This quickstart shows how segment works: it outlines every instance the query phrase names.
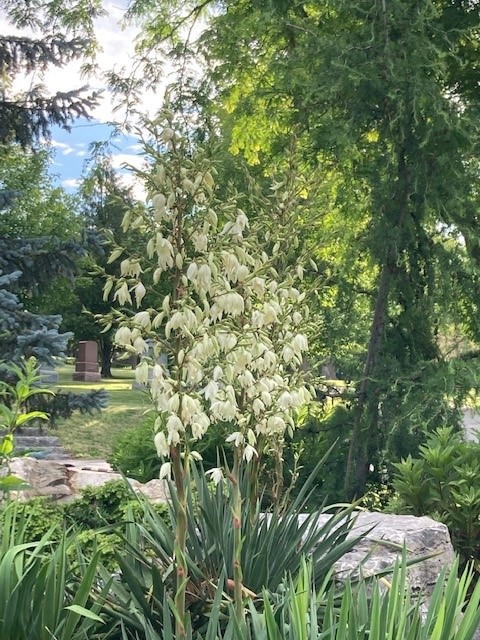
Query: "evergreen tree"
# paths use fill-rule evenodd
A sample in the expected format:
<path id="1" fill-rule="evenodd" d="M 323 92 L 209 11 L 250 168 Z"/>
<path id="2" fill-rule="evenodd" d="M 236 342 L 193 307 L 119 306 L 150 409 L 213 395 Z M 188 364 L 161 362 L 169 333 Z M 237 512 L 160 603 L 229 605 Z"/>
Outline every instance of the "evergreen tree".
<path id="1" fill-rule="evenodd" d="M 86 87 L 74 88 L 51 95 L 43 84 L 43 72 L 52 67 L 62 67 L 73 60 L 82 59 L 93 54 L 96 46 L 93 36 L 93 20 L 101 10 L 101 2 L 97 0 L 67 0 L 60 4 L 52 0 L 37 0 L 27 3 L 17 0 L 2 0 L 0 7 L 13 27 L 27 29 L 31 36 L 7 35 L 0 36 L 0 143 L 17 142 L 23 147 L 28 147 L 43 137 L 48 139 L 52 125 L 67 128 L 76 117 L 89 117 L 89 111 L 95 104 L 98 96 L 94 93 L 86 94 Z M 19 75 L 31 79 L 29 88 L 18 92 L 14 87 L 14 81 Z"/>
<path id="2" fill-rule="evenodd" d="M 68 126 L 72 119 L 80 115 L 87 116 L 87 110 L 94 104 L 95 96 L 81 97 L 81 91 L 74 90 L 49 96 L 42 84 L 43 73 L 50 67 L 60 67 L 71 61 L 94 53 L 93 20 L 99 12 L 100 3 L 96 1 L 67 0 L 61 5 L 51 0 L 36 0 L 28 4 L 17 0 L 2 0 L 0 7 L 13 27 L 28 29 L 32 36 L 1 36 L 0 41 L 0 138 L 3 159 L 2 164 L 0 188 L 0 274 L 2 285 L 0 293 L 0 360 L 9 360 L 35 354 L 41 362 L 50 362 L 52 356 L 64 354 L 68 335 L 58 334 L 61 318 L 56 315 L 42 316 L 29 312 L 25 305 L 31 297 L 52 284 L 56 277 L 73 277 L 76 259 L 85 251 L 73 240 L 59 241 L 58 234 L 41 237 L 43 233 L 51 234 L 55 228 L 64 234 L 65 226 L 60 219 L 52 225 L 39 224 L 39 209 L 52 215 L 54 192 L 51 186 L 32 196 L 32 185 L 37 191 L 46 173 L 47 157 L 35 148 L 41 137 L 48 137 L 52 125 Z M 14 81 L 21 73 L 31 77 L 31 88 L 24 92 L 13 91 Z"/>

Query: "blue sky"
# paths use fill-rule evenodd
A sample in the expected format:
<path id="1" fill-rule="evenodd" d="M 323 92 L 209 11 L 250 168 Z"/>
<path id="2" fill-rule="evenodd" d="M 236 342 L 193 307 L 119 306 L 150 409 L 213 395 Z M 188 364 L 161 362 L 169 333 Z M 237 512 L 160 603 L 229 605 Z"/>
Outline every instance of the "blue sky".
<path id="1" fill-rule="evenodd" d="M 69 192 L 74 191 L 77 186 L 86 162 L 90 155 L 90 145 L 94 142 L 103 142 L 108 141 L 113 165 L 123 174 L 128 173 L 121 168 L 125 164 L 136 164 L 141 162 L 140 147 L 136 139 L 130 136 L 114 134 L 113 127 L 95 120 L 78 119 L 73 125 L 70 132 L 56 127 L 52 132 L 52 139 L 50 144 L 54 152 L 54 157 L 51 172 L 59 183 Z"/>

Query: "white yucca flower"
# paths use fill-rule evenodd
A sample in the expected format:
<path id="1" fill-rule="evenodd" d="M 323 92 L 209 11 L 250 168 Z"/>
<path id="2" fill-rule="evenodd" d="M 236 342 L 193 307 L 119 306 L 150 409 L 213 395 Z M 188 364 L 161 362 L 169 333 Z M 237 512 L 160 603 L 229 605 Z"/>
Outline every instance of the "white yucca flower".
<path id="1" fill-rule="evenodd" d="M 212 272 L 210 266 L 207 264 L 203 264 L 199 267 L 196 279 L 196 284 L 199 290 L 201 290 L 207 293 L 211 292 L 212 280 Z"/>
<path id="2" fill-rule="evenodd" d="M 286 426 L 285 420 L 279 415 L 270 416 L 267 420 L 267 431 L 272 435 L 279 434 L 283 434 L 285 430 Z"/>
<path id="3" fill-rule="evenodd" d="M 233 350 L 237 344 L 237 338 L 235 334 L 229 332 L 223 331 L 219 331 L 216 333 L 216 337 L 221 350 L 226 353 Z"/>
<path id="4" fill-rule="evenodd" d="M 260 397 L 265 406 L 268 407 L 272 404 L 272 398 L 270 393 L 268 392 L 270 391 L 262 391 L 260 395 Z"/>
<path id="5" fill-rule="evenodd" d="M 171 467 L 171 463 L 167 462 L 162 464 L 161 469 L 160 467 L 159 479 L 171 479 L 172 468 Z"/>
<path id="6" fill-rule="evenodd" d="M 114 295 L 114 300 L 118 300 L 119 304 L 123 305 L 126 303 L 132 304 L 132 301 L 130 293 L 127 282 L 125 280 L 116 291 Z"/>
<path id="7" fill-rule="evenodd" d="M 247 369 L 245 371 L 238 376 L 238 381 L 241 387 L 245 389 L 251 387 L 255 384 L 255 380 L 251 372 Z"/>
<path id="8" fill-rule="evenodd" d="M 142 270 L 139 261 L 131 258 L 127 258 L 121 261 L 120 268 L 120 272 L 123 277 L 129 277 L 138 278 L 142 272 Z"/>
<path id="9" fill-rule="evenodd" d="M 295 352 L 289 345 L 285 345 L 282 351 L 282 359 L 283 359 L 285 363 L 290 363 L 295 357 Z"/>
<path id="10" fill-rule="evenodd" d="M 140 336 L 139 336 L 133 340 L 133 346 L 137 353 L 141 355 L 144 354 L 148 353 L 150 348 L 149 344 Z"/>
<path id="11" fill-rule="evenodd" d="M 265 279 L 260 277 L 255 277 L 250 280 L 249 285 L 252 290 L 259 298 L 263 298 L 265 294 Z"/>
<path id="12" fill-rule="evenodd" d="M 155 434 L 154 442 L 156 449 L 158 457 L 168 457 L 169 453 L 169 448 L 166 437 L 163 431 L 160 431 Z"/>
<path id="13" fill-rule="evenodd" d="M 265 406 L 261 399 L 256 397 L 253 401 L 252 406 L 253 411 L 256 416 L 260 415 L 261 414 L 265 411 Z"/>
<path id="14" fill-rule="evenodd" d="M 244 449 L 243 454 L 243 458 L 248 462 L 250 462 L 254 456 L 258 456 L 258 454 L 256 450 L 252 445 L 248 444 L 247 444 Z"/>
<path id="15" fill-rule="evenodd" d="M 190 427 L 191 429 L 192 437 L 197 440 L 202 438 L 207 431 L 210 424 L 210 421 L 208 417 L 204 412 L 200 412 L 192 419 Z"/>
<path id="16" fill-rule="evenodd" d="M 233 253 L 226 251 L 222 251 L 221 254 L 223 264 L 226 276 L 232 283 L 236 283 L 238 279 L 238 272 L 240 265 L 237 258 Z"/>
<path id="17" fill-rule="evenodd" d="M 164 393 L 158 393 L 155 388 L 156 386 L 153 380 L 150 384 L 152 395 L 155 401 L 157 410 L 160 411 L 169 411 L 169 399 L 170 399 L 168 395 Z"/>
<path id="18" fill-rule="evenodd" d="M 173 413 L 174 413 L 178 412 L 180 405 L 180 396 L 178 393 L 174 393 L 168 400 L 168 410 Z"/>
<path id="19" fill-rule="evenodd" d="M 247 217 L 243 211 L 239 210 L 239 214 L 238 214 L 236 219 L 236 223 L 240 228 L 242 232 L 245 228 L 249 227 L 249 222 Z"/>
<path id="20" fill-rule="evenodd" d="M 299 356 L 303 352 L 308 350 L 308 342 L 307 337 L 303 334 L 297 334 L 293 339 L 292 343 L 292 347 Z"/>
<path id="21" fill-rule="evenodd" d="M 297 326 L 301 323 L 303 318 L 302 317 L 301 313 L 297 311 L 295 311 L 292 315 L 293 324 Z"/>
<path id="22" fill-rule="evenodd" d="M 147 385 L 149 378 L 149 368 L 148 363 L 144 360 L 136 367 L 135 372 L 135 379 L 138 384 Z"/>
<path id="23" fill-rule="evenodd" d="M 156 250 L 158 262 L 158 266 L 164 270 L 168 268 L 172 268 L 174 264 L 174 252 L 173 247 L 169 240 L 165 238 L 159 233 L 156 240 Z"/>
<path id="24" fill-rule="evenodd" d="M 234 446 L 238 447 L 244 444 L 245 440 L 244 435 L 240 432 L 234 432 L 231 434 L 226 438 L 226 442 L 230 444 L 230 442 L 234 444 Z"/>
<path id="25" fill-rule="evenodd" d="M 197 232 L 192 235 L 192 239 L 194 246 L 195 250 L 200 253 L 206 253 L 208 246 L 208 238 L 206 234 L 201 232 Z"/>
<path id="26" fill-rule="evenodd" d="M 189 280 L 193 282 L 196 282 L 196 280 L 198 272 L 198 266 L 196 262 L 191 262 L 188 268 L 187 269 L 186 275 Z"/>
<path id="27" fill-rule="evenodd" d="M 259 328 L 259 329 L 263 327 L 265 323 L 265 319 L 264 314 L 259 310 L 257 309 L 253 311 L 251 318 L 251 323 L 254 328 Z"/>
<path id="28" fill-rule="evenodd" d="M 175 414 L 172 414 L 168 417 L 166 426 L 169 433 L 174 431 L 179 432 L 184 432 L 184 425 L 182 421 L 179 416 Z"/>
<path id="29" fill-rule="evenodd" d="M 205 472 L 205 475 L 210 475 L 211 479 L 215 485 L 216 486 L 223 481 L 224 478 L 222 469 L 220 468 L 214 468 Z"/>
<path id="30" fill-rule="evenodd" d="M 138 308 L 146 294 L 146 289 L 142 282 L 138 282 L 133 289 L 137 306 Z"/>
<path id="31" fill-rule="evenodd" d="M 181 398 L 180 414 L 183 423 L 186 424 L 190 423 L 194 416 L 201 412 L 201 407 L 198 399 L 191 396 L 187 394 L 183 394 Z"/>
<path id="32" fill-rule="evenodd" d="M 202 390 L 201 392 L 204 396 L 207 401 L 214 401 L 217 395 L 219 390 L 219 386 L 217 382 L 212 378 Z"/>
<path id="33" fill-rule="evenodd" d="M 135 314 L 132 319 L 134 323 L 138 325 L 144 329 L 150 329 L 151 325 L 151 320 L 149 311 L 140 311 Z"/>
<path id="34" fill-rule="evenodd" d="M 114 341 L 117 345 L 122 346 L 127 345 L 131 343 L 131 332 L 129 328 L 125 326 L 118 328 L 115 334 Z"/>
<path id="35" fill-rule="evenodd" d="M 288 410 L 291 407 L 293 403 L 293 399 L 292 395 L 289 391 L 285 390 L 284 390 L 277 399 L 276 403 L 280 408 L 284 410 Z"/>
<path id="36" fill-rule="evenodd" d="M 280 312 L 280 308 L 278 304 L 279 303 L 271 302 L 269 303 L 265 303 L 263 307 L 264 320 L 264 324 L 268 326 L 269 325 L 278 322 L 278 313 Z"/>
<path id="37" fill-rule="evenodd" d="M 245 265 L 241 265 L 238 267 L 237 274 L 237 279 L 239 283 L 243 283 L 247 279 L 250 274 L 250 272 L 247 266 Z"/>
<path id="38" fill-rule="evenodd" d="M 238 293 L 234 291 L 230 291 L 222 296 L 220 299 L 220 303 L 225 313 L 227 313 L 233 317 L 239 316 L 244 312 L 245 308 L 245 302 L 242 296 Z"/>

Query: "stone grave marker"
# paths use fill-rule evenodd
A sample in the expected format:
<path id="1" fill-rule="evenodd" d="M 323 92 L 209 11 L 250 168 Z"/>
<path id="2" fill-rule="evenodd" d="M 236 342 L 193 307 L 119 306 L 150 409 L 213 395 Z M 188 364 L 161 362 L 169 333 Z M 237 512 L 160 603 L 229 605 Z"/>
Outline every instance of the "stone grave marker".
<path id="1" fill-rule="evenodd" d="M 75 363 L 75 371 L 73 374 L 73 380 L 79 381 L 98 382 L 101 380 L 101 375 L 99 371 L 98 360 L 98 346 L 96 341 L 81 341 L 80 340 Z"/>

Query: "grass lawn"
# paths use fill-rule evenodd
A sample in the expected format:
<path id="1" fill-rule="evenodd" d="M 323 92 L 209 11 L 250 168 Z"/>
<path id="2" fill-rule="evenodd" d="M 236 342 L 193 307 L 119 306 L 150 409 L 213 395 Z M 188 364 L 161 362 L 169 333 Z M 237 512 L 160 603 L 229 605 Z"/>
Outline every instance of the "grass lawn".
<path id="1" fill-rule="evenodd" d="M 113 445 L 120 434 L 139 425 L 144 419 L 144 414 L 151 406 L 150 400 L 144 391 L 131 388 L 135 373 L 130 369 L 113 369 L 114 380 L 105 379 L 98 383 L 78 382 L 72 380 L 73 366 L 65 365 L 57 369 L 59 376 L 58 387 L 63 390 L 79 392 L 103 388 L 107 390 L 109 395 L 108 407 L 100 413 L 80 415 L 77 411 L 69 420 L 58 420 L 51 434 L 59 437 L 65 449 L 72 457 L 89 458 L 105 458 L 110 454 Z"/>

